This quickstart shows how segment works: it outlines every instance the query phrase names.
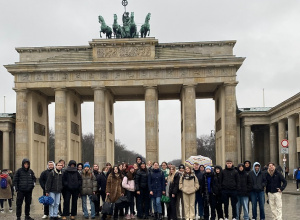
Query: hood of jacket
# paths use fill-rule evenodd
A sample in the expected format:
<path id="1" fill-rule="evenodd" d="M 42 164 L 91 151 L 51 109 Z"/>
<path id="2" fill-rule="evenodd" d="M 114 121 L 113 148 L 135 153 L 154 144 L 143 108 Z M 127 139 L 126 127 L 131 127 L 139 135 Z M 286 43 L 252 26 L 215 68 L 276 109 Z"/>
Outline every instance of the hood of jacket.
<path id="1" fill-rule="evenodd" d="M 244 161 L 244 165 L 245 165 L 246 161 L 247 162 L 250 164 L 249 167 L 245 167 L 245 166 L 244 167 L 245 171 L 250 171 L 251 169 L 251 165 L 252 165 L 251 161 L 247 160 Z"/>
<path id="2" fill-rule="evenodd" d="M 258 174 L 259 174 L 261 170 L 261 166 L 259 162 L 255 162 L 253 165 L 253 171 L 256 176 L 258 176 Z M 256 174 L 255 167 L 257 165 L 259 165 L 259 169 L 257 173 Z"/>
<path id="3" fill-rule="evenodd" d="M 75 165 L 76 169 L 77 169 L 76 165 L 77 165 L 75 160 L 70 160 L 68 164 L 69 168 L 72 164 Z"/>
<path id="4" fill-rule="evenodd" d="M 22 160 L 22 168 L 25 170 L 29 170 L 30 168 L 30 163 L 29 159 L 25 158 Z M 29 165 L 28 169 L 25 169 L 24 164 L 27 162 Z"/>
<path id="5" fill-rule="evenodd" d="M 240 173 L 241 174 L 245 172 L 245 168 L 244 164 L 240 163 L 240 165 L 239 163 L 237 167 L 238 173 Z M 243 171 L 240 171 L 239 168 L 242 167 L 244 168 Z"/>
<path id="6" fill-rule="evenodd" d="M 54 161 L 48 161 L 47 165 L 47 169 L 50 170 L 49 167 L 49 163 L 53 163 L 54 167 L 53 170 L 56 166 Z"/>
<path id="7" fill-rule="evenodd" d="M 78 172 L 77 167 L 69 167 L 71 166 L 67 167 L 68 168 L 64 171 L 69 172 Z"/>

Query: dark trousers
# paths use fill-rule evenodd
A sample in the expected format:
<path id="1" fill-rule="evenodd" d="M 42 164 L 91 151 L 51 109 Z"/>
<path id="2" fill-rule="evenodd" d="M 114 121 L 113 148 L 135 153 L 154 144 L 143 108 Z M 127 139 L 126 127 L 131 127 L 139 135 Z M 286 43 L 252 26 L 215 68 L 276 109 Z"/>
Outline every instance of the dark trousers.
<path id="1" fill-rule="evenodd" d="M 0 204 L 1 208 L 3 208 L 4 200 L 6 199 L 0 199 Z M 12 207 L 12 199 L 8 199 L 8 203 L 10 208 Z"/>
<path id="2" fill-rule="evenodd" d="M 297 179 L 296 182 L 296 186 L 298 190 L 299 188 L 299 186 L 300 180 Z"/>
<path id="3" fill-rule="evenodd" d="M 98 193 L 96 194 L 98 199 L 98 201 L 94 202 L 95 210 L 95 214 L 98 215 L 99 215 L 100 209 L 100 192 L 96 192 Z"/>
<path id="4" fill-rule="evenodd" d="M 129 202 L 125 205 L 125 215 L 129 214 L 129 208 L 130 210 L 130 214 L 134 214 L 134 195 L 135 193 L 131 191 L 126 190 L 126 196 Z"/>
<path id="5" fill-rule="evenodd" d="M 30 208 L 32 197 L 32 191 L 26 192 L 19 191 L 17 192 L 16 209 L 16 215 L 17 217 L 21 217 L 22 211 L 22 207 L 23 201 L 25 198 L 25 216 L 30 216 Z"/>
<path id="6" fill-rule="evenodd" d="M 49 213 L 49 205 L 44 205 L 44 215 L 47 215 L 48 217 Z M 43 189 L 43 195 L 46 196 L 46 193 Z"/>
<path id="7" fill-rule="evenodd" d="M 222 196 L 224 204 L 224 208 L 225 218 L 228 218 L 229 199 L 230 197 L 231 201 L 232 211 L 233 218 L 236 218 L 236 211 L 237 195 L 237 191 L 235 190 L 223 190 L 222 192 Z"/>
<path id="8" fill-rule="evenodd" d="M 223 214 L 222 201 L 222 195 L 216 195 L 216 207 L 218 218 L 218 219 L 223 218 L 224 218 Z"/>
<path id="9" fill-rule="evenodd" d="M 149 206 L 150 202 L 149 193 L 148 189 L 140 189 L 140 195 L 137 195 L 137 216 L 140 218 L 144 216 L 149 216 Z"/>
<path id="10" fill-rule="evenodd" d="M 203 207 L 204 207 L 203 202 L 203 198 L 200 192 L 198 191 L 197 190 L 195 197 L 195 215 L 196 217 L 198 213 L 199 218 L 200 217 L 204 216 L 204 212 Z"/>
<path id="11" fill-rule="evenodd" d="M 205 220 L 209 220 L 209 206 L 211 210 L 211 216 L 210 220 L 215 220 L 216 216 L 215 209 L 216 209 L 216 205 L 217 201 L 216 200 L 216 196 L 211 193 L 209 193 L 208 197 L 204 203 L 204 218 Z"/>
<path id="12" fill-rule="evenodd" d="M 79 194 L 78 190 L 65 190 L 64 195 L 64 203 L 63 212 L 63 216 L 69 216 L 70 214 L 70 200 L 72 196 L 72 203 L 71 212 L 71 216 L 76 216 L 77 214 L 77 206 L 78 194 Z"/>
<path id="13" fill-rule="evenodd" d="M 176 220 L 177 218 L 177 212 L 176 208 L 177 196 L 173 197 L 170 194 L 170 204 L 169 202 L 167 213 L 168 211 L 168 219 Z"/>

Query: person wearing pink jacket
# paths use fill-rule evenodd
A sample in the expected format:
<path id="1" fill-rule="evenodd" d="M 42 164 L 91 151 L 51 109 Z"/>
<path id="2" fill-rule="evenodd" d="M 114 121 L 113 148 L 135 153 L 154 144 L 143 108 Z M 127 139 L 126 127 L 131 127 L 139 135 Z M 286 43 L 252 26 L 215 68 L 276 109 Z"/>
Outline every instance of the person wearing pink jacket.
<path id="1" fill-rule="evenodd" d="M 130 219 L 134 218 L 134 198 L 135 186 L 135 182 L 134 178 L 135 176 L 135 172 L 134 167 L 130 165 L 129 167 L 128 165 L 128 171 L 126 175 L 124 177 L 122 183 L 122 187 L 126 190 L 125 194 L 129 202 L 127 203 L 125 207 L 125 211 L 126 219 Z M 129 207 L 130 209 L 130 216 L 129 213 Z"/>

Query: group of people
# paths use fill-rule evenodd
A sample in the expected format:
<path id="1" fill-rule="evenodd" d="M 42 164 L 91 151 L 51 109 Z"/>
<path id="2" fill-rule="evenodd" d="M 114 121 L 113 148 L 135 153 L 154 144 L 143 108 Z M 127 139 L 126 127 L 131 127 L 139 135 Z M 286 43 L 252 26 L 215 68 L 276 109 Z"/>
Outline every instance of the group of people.
<path id="1" fill-rule="evenodd" d="M 56 163 L 49 161 L 46 170 L 41 173 L 39 180 L 44 195 L 52 197 L 54 201 L 52 205 L 45 205 L 43 218 L 49 218 L 55 220 L 59 218 L 64 219 L 70 216 L 70 219 L 76 219 L 78 198 L 81 198 L 83 214 L 86 219 L 99 217 L 103 220 L 107 218 L 106 214 L 101 214 L 100 201 L 114 203 L 113 219 L 117 219 L 120 215 L 128 219 L 132 219 L 136 217 L 140 219 L 147 219 L 151 216 L 158 220 L 167 216 L 169 220 L 176 220 L 181 217 L 190 220 L 195 219 L 197 213 L 200 219 L 211 220 L 229 220 L 229 201 L 231 199 L 232 219 L 250 219 L 249 201 L 252 205 L 252 219 L 258 219 L 257 212 L 257 202 L 259 206 L 260 220 L 266 219 L 264 210 L 266 193 L 274 219 L 278 220 L 282 219 L 282 192 L 288 184 L 282 174 L 275 169 L 275 164 L 270 162 L 265 170 L 262 170 L 260 163 L 256 162 L 251 167 L 251 161 L 246 161 L 235 168 L 231 160 L 227 160 L 224 169 L 220 166 L 206 166 L 195 163 L 192 167 L 181 164 L 178 169 L 172 164 L 153 162 L 144 162 L 141 157 L 137 157 L 135 164 L 131 165 L 125 163 L 113 166 L 109 162 L 101 171 L 96 163 L 91 167 L 88 162 L 81 164 L 71 159 L 65 168 L 65 161 L 61 160 Z M 16 210 L 17 220 L 21 220 L 22 205 L 25 198 L 25 220 L 33 220 L 30 216 L 30 208 L 32 193 L 36 180 L 35 174 L 30 168 L 30 163 L 29 159 L 23 159 L 21 168 L 16 171 L 12 181 L 8 174 L 4 172 L 0 176 L 1 186 L 0 193 L 1 211 L 3 211 L 3 199 L 8 199 L 11 212 L 11 196 L 3 197 L 4 193 L 11 195 L 11 187 L 14 186 L 17 193 Z M 2 188 L 2 179 L 6 180 L 7 188 Z M 87 206 L 87 199 L 90 203 L 90 216 Z M 117 202 L 126 197 L 125 202 Z M 240 216 L 243 209 L 243 217 Z"/>

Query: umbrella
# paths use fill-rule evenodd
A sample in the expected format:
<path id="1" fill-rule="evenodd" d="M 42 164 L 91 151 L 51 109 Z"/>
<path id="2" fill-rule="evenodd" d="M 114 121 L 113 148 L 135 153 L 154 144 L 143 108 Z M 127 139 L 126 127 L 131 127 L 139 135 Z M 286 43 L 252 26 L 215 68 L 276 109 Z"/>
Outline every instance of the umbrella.
<path id="1" fill-rule="evenodd" d="M 186 165 L 191 166 L 195 163 L 197 162 L 200 165 L 208 166 L 206 165 L 212 166 L 212 160 L 210 158 L 199 155 L 197 156 L 192 156 L 188 158 L 185 162 Z"/>
<path id="2" fill-rule="evenodd" d="M 38 197 L 40 198 L 38 199 L 40 203 L 44 204 L 45 205 L 49 205 L 53 204 L 54 201 L 52 197 L 48 196 L 40 196 L 42 197 Z"/>

